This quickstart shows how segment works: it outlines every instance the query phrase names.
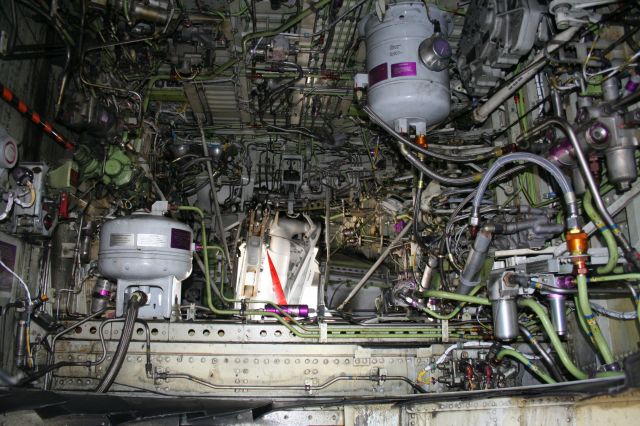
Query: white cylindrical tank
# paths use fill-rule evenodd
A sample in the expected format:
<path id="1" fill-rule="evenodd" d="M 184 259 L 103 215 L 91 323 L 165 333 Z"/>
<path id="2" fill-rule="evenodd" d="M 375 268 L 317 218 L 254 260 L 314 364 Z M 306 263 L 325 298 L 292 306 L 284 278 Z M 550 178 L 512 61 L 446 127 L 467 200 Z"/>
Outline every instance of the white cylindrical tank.
<path id="1" fill-rule="evenodd" d="M 172 276 L 181 281 L 185 279 L 192 273 L 192 254 L 191 250 L 193 235 L 190 227 L 178 221 L 162 216 L 142 213 L 110 220 L 103 225 L 100 234 L 100 245 L 98 266 L 101 274 L 108 278 L 120 280 L 147 280 Z"/>
<path id="2" fill-rule="evenodd" d="M 427 68 L 419 57 L 419 45 L 434 33 L 434 26 L 429 19 L 440 22 L 441 33 L 447 36 L 452 25 L 450 15 L 431 5 L 428 12 L 423 2 L 402 2 L 389 6 L 381 22 L 376 14 L 366 16 L 360 25 L 361 32 L 366 38 L 366 60 L 368 76 L 368 103 L 371 109 L 398 132 L 408 133 L 410 127 L 414 127 L 417 134 L 424 134 L 427 126 L 442 121 L 448 116 L 450 109 L 450 95 L 448 70 L 434 71 Z"/>

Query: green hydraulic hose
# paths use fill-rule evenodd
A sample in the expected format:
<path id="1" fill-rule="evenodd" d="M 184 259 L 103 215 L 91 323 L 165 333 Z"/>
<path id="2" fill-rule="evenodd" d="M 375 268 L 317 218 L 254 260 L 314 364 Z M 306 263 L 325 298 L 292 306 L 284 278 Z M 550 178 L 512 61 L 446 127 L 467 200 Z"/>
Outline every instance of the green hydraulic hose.
<path id="1" fill-rule="evenodd" d="M 576 278 L 578 293 L 578 300 L 580 308 L 589 327 L 592 333 L 595 344 L 602 357 L 605 364 L 611 364 L 614 362 L 614 358 L 608 344 L 604 338 L 589 303 L 589 299 L 587 285 L 587 277 L 583 274 L 578 274 Z"/>
<path id="2" fill-rule="evenodd" d="M 266 30 L 248 34 L 243 37 L 242 42 L 242 48 L 243 56 L 247 51 L 247 43 L 252 40 L 265 37 L 272 37 L 284 32 L 285 32 L 312 14 L 318 11 L 331 3 L 332 0 L 320 0 L 311 7 L 307 8 L 284 23 L 280 26 L 272 30 Z"/>
<path id="3" fill-rule="evenodd" d="M 437 319 L 444 320 L 448 320 L 456 316 L 460 311 L 466 304 L 468 302 L 462 302 L 451 312 L 448 314 L 440 314 L 433 311 L 427 308 L 421 308 L 422 311 L 433 317 Z M 474 296 L 482 287 L 482 285 L 478 285 L 474 287 L 468 295 L 470 297 Z"/>
<path id="4" fill-rule="evenodd" d="M 129 1 L 127 0 L 123 0 L 122 5 L 123 3 L 123 13 L 127 22 L 129 23 L 131 22 L 129 14 L 129 4 L 128 6 Z"/>
<path id="5" fill-rule="evenodd" d="M 602 276 L 592 277 L 588 278 L 588 282 L 600 282 L 623 281 L 640 281 L 640 273 L 624 273 L 622 274 L 610 275 L 606 276 Z"/>
<path id="6" fill-rule="evenodd" d="M 577 379 L 584 380 L 588 378 L 588 375 L 577 367 L 570 358 L 558 336 L 544 308 L 534 300 L 529 298 L 524 298 L 519 301 L 519 304 L 523 307 L 528 308 L 534 312 L 542 324 L 560 360 L 569 373 Z"/>
<path id="7" fill-rule="evenodd" d="M 441 314 L 434 311 L 426 307 L 420 307 L 419 309 L 428 315 L 434 318 L 441 320 L 449 320 L 457 315 L 460 311 L 466 304 L 466 302 L 462 302 L 448 314 Z M 474 296 L 482 287 L 482 285 L 478 285 L 472 289 L 468 296 Z"/>
<path id="8" fill-rule="evenodd" d="M 548 384 L 552 384 L 557 383 L 554 379 L 542 371 L 538 366 L 534 364 L 522 354 L 516 350 L 504 348 L 499 351 L 496 357 L 497 360 L 500 361 L 506 356 L 512 357 L 517 360 L 544 382 Z"/>
<path id="9" fill-rule="evenodd" d="M 208 250 L 212 250 L 220 253 L 224 258 L 224 252 L 222 248 L 218 245 L 208 243 L 206 247 Z M 336 333 L 345 332 L 354 332 L 354 328 L 346 328 L 332 327 L 331 331 Z M 221 285 L 220 291 L 223 296 L 224 300 L 231 303 L 240 302 L 240 300 L 236 299 L 230 299 L 224 296 L 224 287 Z M 266 301 L 251 300 L 247 303 L 266 304 L 277 306 L 274 302 Z M 394 327 L 376 327 L 376 331 L 398 331 L 398 329 Z M 456 311 L 449 315 L 453 317 L 464 305 L 464 303 L 456 308 Z M 470 295 L 472 295 L 479 291 L 482 286 L 477 286 L 474 290 Z M 221 278 L 224 283 L 224 269 L 223 267 Z M 440 337 L 442 333 L 438 333 L 436 337 Z M 443 319 L 449 319 L 448 317 Z M 437 315 L 437 313 L 433 313 Z"/>
<path id="10" fill-rule="evenodd" d="M 595 346 L 595 342 L 593 338 L 593 335 L 584 318 L 584 314 L 581 310 L 577 295 L 574 299 L 576 310 L 576 316 L 581 328 L 585 334 L 589 339 Z"/>
<path id="11" fill-rule="evenodd" d="M 461 302 L 491 306 L 491 302 L 486 298 L 447 292 L 446 291 L 432 290 L 428 290 L 423 292 L 425 297 L 431 297 L 436 298 L 453 300 Z"/>
<path id="12" fill-rule="evenodd" d="M 221 268 L 220 289 L 220 293 L 222 297 L 223 301 L 230 303 L 239 302 L 238 300 L 232 299 L 227 298 L 224 294 L 224 290 L 225 274 L 226 265 L 227 264 L 223 263 L 223 267 Z M 223 258 L 223 262 L 226 262 L 224 251 L 222 247 L 218 245 L 210 245 L 208 242 L 206 248 L 208 250 L 212 250 L 221 254 Z M 215 282 L 215 276 L 214 278 L 214 284 Z"/>
<path id="13" fill-rule="evenodd" d="M 609 256 L 606 264 L 597 268 L 597 274 L 607 274 L 612 272 L 616 265 L 618 260 L 618 247 L 614 236 L 612 232 L 605 224 L 600 216 L 593 207 L 592 200 L 592 195 L 588 189 L 585 193 L 583 200 L 583 207 L 586 214 L 600 232 L 606 243 Z"/>
<path id="14" fill-rule="evenodd" d="M 407 336 L 406 332 L 413 333 L 420 330 L 406 328 L 398 328 L 394 327 L 384 328 L 376 328 L 379 332 L 374 331 L 370 328 L 359 328 L 361 329 L 332 327 L 327 334 L 334 338 L 379 338 L 383 337 L 388 338 L 404 338 Z M 204 220 L 204 212 L 199 208 L 192 206 L 179 206 L 177 210 L 193 212 L 200 217 L 203 246 L 203 260 L 205 271 L 205 283 L 207 306 L 214 314 L 224 316 L 231 316 L 240 314 L 240 310 L 219 309 L 214 306 L 212 302 L 212 297 L 210 277 L 208 248 L 206 232 Z M 312 338 L 316 339 L 320 337 L 319 331 L 310 330 L 298 322 L 292 317 L 281 310 L 278 305 L 273 305 L 282 315 L 262 310 L 247 310 L 242 313 L 247 316 L 260 316 L 273 318 L 288 329 L 296 336 L 302 338 Z M 426 333 L 411 334 L 412 337 L 419 339 L 443 338 L 441 330 L 437 330 Z M 464 339 L 481 339 L 483 336 L 464 335 Z M 305 332 L 302 332 L 293 326 L 295 325 Z M 444 292 L 440 292 L 446 294 L 451 294 Z M 450 334 L 457 334 L 453 332 Z"/>
<path id="15" fill-rule="evenodd" d="M 622 266 L 618 266 L 614 268 L 612 272 L 615 274 L 624 274 L 625 272 L 624 267 Z"/>
<path id="16" fill-rule="evenodd" d="M 214 314 L 231 316 L 239 314 L 239 310 L 231 310 L 219 309 L 214 306 L 212 302 L 212 297 L 209 265 L 208 248 L 205 223 L 204 222 L 204 212 L 199 208 L 192 206 L 179 206 L 178 210 L 183 211 L 187 211 L 195 213 L 200 217 L 202 238 L 204 244 L 202 249 L 203 255 L 206 294 L 207 306 Z M 308 334 L 302 333 L 277 314 L 269 312 L 253 310 L 244 311 L 244 315 L 258 315 L 275 318 L 282 324 L 286 326 L 293 334 L 299 337 L 306 337 L 315 338 L 319 337 L 319 333 L 312 333 Z M 292 318 L 289 317 L 296 325 L 300 324 Z"/>
<path id="17" fill-rule="evenodd" d="M 621 274 L 612 275 L 604 276 L 592 277 L 588 278 L 588 282 L 600 282 L 623 281 L 640 281 L 640 273 L 623 273 Z M 637 320 L 640 324 L 640 300 L 636 300 Z"/>

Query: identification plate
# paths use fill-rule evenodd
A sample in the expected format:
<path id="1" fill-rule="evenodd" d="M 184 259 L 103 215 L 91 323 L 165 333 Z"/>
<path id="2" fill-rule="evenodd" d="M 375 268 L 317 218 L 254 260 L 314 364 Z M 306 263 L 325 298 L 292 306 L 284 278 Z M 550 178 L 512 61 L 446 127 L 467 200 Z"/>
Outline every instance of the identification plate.
<path id="1" fill-rule="evenodd" d="M 167 243 L 167 239 L 165 235 L 159 234 L 137 234 L 137 246 L 142 247 L 166 247 Z"/>

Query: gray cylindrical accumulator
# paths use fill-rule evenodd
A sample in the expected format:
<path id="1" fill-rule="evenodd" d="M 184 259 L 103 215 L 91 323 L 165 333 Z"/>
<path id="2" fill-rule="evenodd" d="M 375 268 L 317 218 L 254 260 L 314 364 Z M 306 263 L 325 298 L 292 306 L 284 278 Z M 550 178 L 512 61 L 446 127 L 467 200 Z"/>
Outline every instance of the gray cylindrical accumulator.
<path id="1" fill-rule="evenodd" d="M 607 167 L 607 171 L 610 183 L 614 184 L 618 190 L 623 191 L 628 190 L 637 177 L 637 167 L 635 157 L 635 147 L 618 147 L 605 150 L 605 155 Z"/>
<path id="2" fill-rule="evenodd" d="M 493 323 L 494 328 L 493 333 L 496 338 L 503 341 L 507 341 L 514 340 L 519 334 L 519 330 L 517 306 L 516 299 L 503 299 L 492 301 Z"/>
<path id="3" fill-rule="evenodd" d="M 566 300 L 565 296 L 557 294 L 551 294 L 548 296 L 549 304 L 549 308 L 551 320 L 555 330 L 558 335 L 562 336 L 566 334 L 567 332 L 566 305 Z"/>
<path id="4" fill-rule="evenodd" d="M 479 275 L 486 259 L 492 238 L 492 234 L 487 231 L 480 231 L 476 237 L 474 244 L 468 255 L 467 259 L 460 278 L 460 284 L 457 289 L 457 293 L 462 294 L 467 294 L 480 282 Z"/>
<path id="5" fill-rule="evenodd" d="M 431 70 L 419 59 L 419 47 L 422 42 L 434 34 L 434 26 L 431 21 L 439 21 L 442 34 L 447 35 L 451 27 L 450 15 L 431 5 L 428 11 L 422 2 L 401 2 L 389 6 L 381 22 L 375 13 L 362 19 L 360 26 L 361 34 L 366 37 L 367 59 L 366 59 L 369 84 L 367 95 L 368 103 L 372 110 L 397 131 L 401 133 L 407 133 L 410 127 L 414 127 L 416 132 L 420 134 L 426 132 L 426 127 L 443 120 L 449 115 L 450 107 L 449 70 L 435 71 Z"/>
<path id="6" fill-rule="evenodd" d="M 420 284 L 420 289 L 424 291 L 425 290 L 429 290 L 431 287 L 431 282 L 436 268 L 438 267 L 439 261 L 437 257 L 432 255 L 429 255 L 427 260 L 422 278 Z"/>
<path id="7" fill-rule="evenodd" d="M 111 279 L 126 280 L 147 280 L 172 276 L 181 281 L 185 279 L 191 274 L 192 266 L 192 232 L 190 227 L 178 221 L 166 217 L 148 214 L 136 214 L 107 221 L 102 227 L 100 235 L 100 246 L 98 262 L 98 266 L 102 275 Z"/>

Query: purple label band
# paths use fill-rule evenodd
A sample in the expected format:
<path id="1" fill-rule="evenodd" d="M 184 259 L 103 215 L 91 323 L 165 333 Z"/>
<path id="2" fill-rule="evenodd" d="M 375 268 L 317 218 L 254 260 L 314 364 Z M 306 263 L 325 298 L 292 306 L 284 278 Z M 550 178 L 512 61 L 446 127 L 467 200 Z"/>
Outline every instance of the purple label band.
<path id="1" fill-rule="evenodd" d="M 413 76 L 417 75 L 416 62 L 402 62 L 400 63 L 396 63 L 391 65 L 391 77 Z"/>
<path id="2" fill-rule="evenodd" d="M 110 295 L 110 291 L 103 289 L 101 289 L 98 294 L 101 296 L 108 296 Z"/>
<path id="3" fill-rule="evenodd" d="M 368 74 L 369 80 L 369 86 L 372 86 L 378 83 L 387 79 L 388 77 L 387 63 L 383 63 L 371 69 Z"/>
<path id="4" fill-rule="evenodd" d="M 175 228 L 171 228 L 171 240 L 170 247 L 175 249 L 190 250 L 191 248 L 191 233 L 188 231 Z"/>

